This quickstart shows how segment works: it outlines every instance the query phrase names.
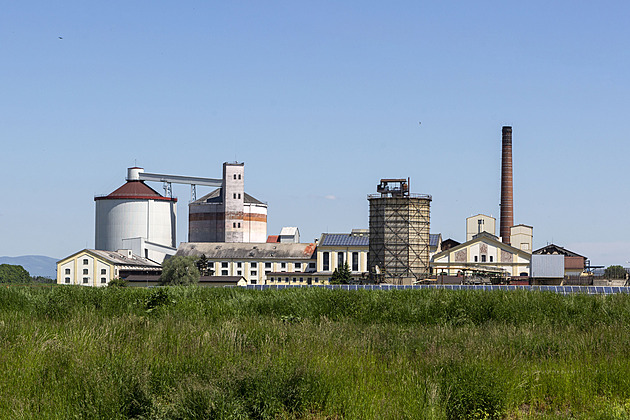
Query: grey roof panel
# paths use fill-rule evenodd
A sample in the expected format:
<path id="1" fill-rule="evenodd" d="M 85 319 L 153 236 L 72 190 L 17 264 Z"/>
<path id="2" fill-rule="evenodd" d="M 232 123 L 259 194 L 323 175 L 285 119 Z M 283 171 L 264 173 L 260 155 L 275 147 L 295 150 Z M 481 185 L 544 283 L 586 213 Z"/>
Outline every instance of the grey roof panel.
<path id="1" fill-rule="evenodd" d="M 348 234 L 338 234 L 324 233 L 319 246 L 369 246 L 369 236 L 359 236 Z"/>
<path id="2" fill-rule="evenodd" d="M 315 245 L 311 243 L 242 243 L 206 242 L 189 242 L 187 243 L 181 243 L 176 254 L 178 256 L 199 256 L 204 255 L 208 258 L 215 259 L 272 259 L 276 260 L 281 259 L 306 259 L 315 258 Z"/>

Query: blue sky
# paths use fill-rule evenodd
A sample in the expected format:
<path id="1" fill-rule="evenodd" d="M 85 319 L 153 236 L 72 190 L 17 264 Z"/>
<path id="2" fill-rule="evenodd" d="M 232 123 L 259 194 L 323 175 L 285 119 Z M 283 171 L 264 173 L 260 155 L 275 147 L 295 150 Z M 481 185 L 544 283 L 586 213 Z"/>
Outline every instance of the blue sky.
<path id="1" fill-rule="evenodd" d="M 245 161 L 247 192 L 269 204 L 269 234 L 278 233 L 282 226 L 298 226 L 306 242 L 325 232 L 344 232 L 369 225 L 367 194 L 373 193 L 380 178 L 411 177 L 411 191 L 432 194 L 431 231 L 462 241 L 465 237 L 465 218 L 476 213 L 499 214 L 501 125 L 513 125 L 515 222 L 534 226 L 534 248 L 553 242 L 589 257 L 594 265 L 630 264 L 630 227 L 626 213 L 630 199 L 626 171 L 630 151 L 626 123 L 630 110 L 628 1 L 437 2 L 237 1 L 166 1 L 54 2 L 4 1 L 0 10 L 0 170 L 3 180 L 0 208 L 0 255 L 40 254 L 60 258 L 94 243 L 94 195 L 107 194 L 125 182 L 126 168 L 135 164 L 153 172 L 220 178 L 222 161 Z M 178 241 L 186 241 L 188 186 L 175 186 L 178 202 Z"/>

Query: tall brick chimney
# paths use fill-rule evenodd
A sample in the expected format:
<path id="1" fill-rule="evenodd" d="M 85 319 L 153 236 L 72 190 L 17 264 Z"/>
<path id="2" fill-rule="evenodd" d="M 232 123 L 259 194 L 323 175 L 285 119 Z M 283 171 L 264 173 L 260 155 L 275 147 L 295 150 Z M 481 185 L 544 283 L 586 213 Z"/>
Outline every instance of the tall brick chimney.
<path id="1" fill-rule="evenodd" d="M 502 159 L 501 182 L 500 227 L 500 233 L 503 243 L 510 244 L 510 230 L 513 225 L 513 188 L 512 153 L 512 126 L 502 126 Z"/>

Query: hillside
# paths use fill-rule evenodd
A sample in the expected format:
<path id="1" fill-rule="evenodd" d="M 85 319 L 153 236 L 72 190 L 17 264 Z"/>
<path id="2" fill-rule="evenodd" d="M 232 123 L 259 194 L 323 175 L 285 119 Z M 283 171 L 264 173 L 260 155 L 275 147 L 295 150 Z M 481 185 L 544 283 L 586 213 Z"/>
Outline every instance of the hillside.
<path id="1" fill-rule="evenodd" d="M 40 276 L 52 278 L 56 278 L 56 263 L 59 259 L 38 255 L 26 255 L 24 256 L 11 257 L 5 256 L 0 257 L 0 264 L 4 264 L 19 265 L 28 271 L 31 276 Z"/>

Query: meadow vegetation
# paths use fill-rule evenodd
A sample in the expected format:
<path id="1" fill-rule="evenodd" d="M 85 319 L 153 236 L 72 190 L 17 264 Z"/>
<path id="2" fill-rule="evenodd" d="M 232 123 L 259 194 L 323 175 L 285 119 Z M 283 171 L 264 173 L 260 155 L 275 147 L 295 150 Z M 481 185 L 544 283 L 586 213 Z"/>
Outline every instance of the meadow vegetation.
<path id="1" fill-rule="evenodd" d="M 207 419 L 567 419 L 624 419 L 630 417 L 630 295 L 589 296 L 581 294 L 567 295 L 530 291 L 452 291 L 440 290 L 346 291 L 309 288 L 258 291 L 236 288 L 218 289 L 174 287 L 152 289 L 63 287 L 37 288 L 3 286 L 0 295 L 0 418 L 23 419 Z"/>

